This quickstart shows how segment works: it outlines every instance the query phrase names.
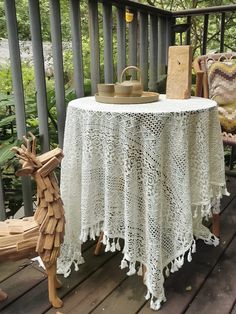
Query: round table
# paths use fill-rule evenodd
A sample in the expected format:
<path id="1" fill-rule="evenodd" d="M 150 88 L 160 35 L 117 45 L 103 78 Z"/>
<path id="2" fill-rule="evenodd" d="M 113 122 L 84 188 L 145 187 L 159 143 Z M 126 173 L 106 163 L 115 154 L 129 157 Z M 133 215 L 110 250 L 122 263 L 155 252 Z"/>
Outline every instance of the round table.
<path id="1" fill-rule="evenodd" d="M 163 285 L 165 276 L 179 269 L 184 264 L 185 252 L 187 260 L 191 262 L 191 255 L 195 250 L 195 239 L 203 239 L 206 243 L 217 245 L 218 241 L 202 223 L 202 218 L 212 216 L 212 203 L 218 203 L 225 191 L 224 154 L 216 103 L 210 100 L 194 97 L 190 99 L 168 100 L 161 94 L 159 102 L 131 105 L 118 105 L 97 103 L 93 97 L 80 98 L 70 102 L 67 111 L 64 144 L 64 158 L 62 162 L 61 183 L 61 192 L 65 207 L 66 223 L 66 234 L 59 261 L 59 271 L 68 276 L 72 263 L 76 266 L 83 261 L 81 254 L 81 243 L 104 232 L 103 242 L 106 246 L 106 251 L 120 249 L 120 238 L 124 239 L 123 259 L 121 263 L 121 268 L 128 267 L 128 275 L 141 272 L 143 264 L 146 268 L 145 279 L 148 291 L 146 298 L 151 297 L 151 308 L 158 309 L 165 298 Z"/>

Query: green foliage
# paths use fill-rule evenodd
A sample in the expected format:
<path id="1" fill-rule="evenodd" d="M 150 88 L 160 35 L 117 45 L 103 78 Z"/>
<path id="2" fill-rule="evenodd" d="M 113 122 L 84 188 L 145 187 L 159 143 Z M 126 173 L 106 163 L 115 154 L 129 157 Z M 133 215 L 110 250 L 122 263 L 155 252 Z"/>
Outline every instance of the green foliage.
<path id="1" fill-rule="evenodd" d="M 0 92 L 4 94 L 9 94 L 12 90 L 12 79 L 11 72 L 9 64 L 5 64 L 0 66 Z"/>
<path id="2" fill-rule="evenodd" d="M 20 184 L 19 180 L 15 178 L 14 174 L 15 170 L 14 163 L 12 163 L 13 157 L 14 159 L 14 154 L 11 150 L 12 147 L 19 145 L 19 141 L 17 139 L 16 141 L 15 123 L 14 104 L 14 100 L 12 96 L 6 94 L 0 93 L 0 171 L 2 174 L 4 190 L 4 199 L 7 210 L 7 215 L 13 213 L 19 209 L 22 205 L 22 193 L 16 193 L 19 189 Z"/>
<path id="3" fill-rule="evenodd" d="M 32 95 L 32 93 L 35 89 L 34 84 L 34 71 L 32 66 L 31 66 L 29 62 L 22 62 L 22 68 L 23 86 L 25 93 L 25 95 Z M 1 66 L 0 69 L 0 93 L 2 93 L 7 95 L 12 93 L 12 88 L 13 90 L 12 83 L 12 76 L 10 64 L 6 64 Z"/>
<path id="4" fill-rule="evenodd" d="M 30 31 L 29 9 L 28 0 L 21 0 L 16 2 L 16 9 L 19 37 L 20 40 L 30 40 L 31 36 Z M 41 22 L 43 41 L 51 41 L 50 28 L 50 17 L 49 13 L 50 11 L 49 4 L 49 0 L 40 0 L 40 10 Z M 70 30 L 71 30 L 70 23 L 70 18 L 68 0 L 60 0 L 61 16 L 61 22 L 62 36 L 64 41 L 70 41 L 71 37 Z M 6 21 L 5 16 L 4 5 L 4 1 L 0 1 L 0 38 L 7 38 Z M 82 9 L 84 20 L 87 24 L 88 19 L 86 17 L 87 8 L 86 1 L 82 1 Z"/>
<path id="5" fill-rule="evenodd" d="M 5 13 L 4 8 L 4 1 L 0 1 L 0 38 L 7 38 L 6 23 Z"/>
<path id="6" fill-rule="evenodd" d="M 14 152 L 11 151 L 11 148 L 18 145 L 20 141 L 16 140 L 12 143 L 8 142 L 10 141 L 6 141 L 6 142 L 1 144 L 0 149 L 1 154 L 0 157 L 0 168 L 5 166 L 14 156 Z"/>

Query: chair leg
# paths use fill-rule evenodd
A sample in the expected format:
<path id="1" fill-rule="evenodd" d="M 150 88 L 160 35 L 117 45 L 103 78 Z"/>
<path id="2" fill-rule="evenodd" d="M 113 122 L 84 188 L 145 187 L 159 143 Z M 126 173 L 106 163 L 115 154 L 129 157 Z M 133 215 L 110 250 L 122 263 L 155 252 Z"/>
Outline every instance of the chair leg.
<path id="1" fill-rule="evenodd" d="M 46 267 L 47 272 L 48 276 L 48 286 L 49 300 L 54 308 L 59 308 L 63 306 L 63 303 L 61 299 L 57 296 L 56 289 L 57 288 L 60 286 L 60 282 L 57 280 L 56 275 L 56 263 L 55 263 L 49 267 Z"/>
<path id="2" fill-rule="evenodd" d="M 8 296 L 4 291 L 0 289 L 0 302 L 6 300 Z"/>
<path id="3" fill-rule="evenodd" d="M 220 236 L 220 215 L 218 214 L 213 214 L 212 221 L 212 232 L 215 236 L 219 238 Z"/>
<path id="4" fill-rule="evenodd" d="M 94 253 L 95 256 L 97 256 L 101 254 L 102 248 L 103 243 L 101 242 L 103 238 L 103 232 L 101 232 L 97 243 L 96 246 Z"/>

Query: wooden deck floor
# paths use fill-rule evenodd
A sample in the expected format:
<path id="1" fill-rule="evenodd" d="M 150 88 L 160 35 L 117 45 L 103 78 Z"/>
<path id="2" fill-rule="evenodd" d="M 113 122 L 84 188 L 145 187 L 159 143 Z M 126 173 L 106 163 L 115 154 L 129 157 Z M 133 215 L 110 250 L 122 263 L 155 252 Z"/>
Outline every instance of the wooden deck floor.
<path id="1" fill-rule="evenodd" d="M 92 313 L 97 314 L 103 313 L 110 314 L 132 314 L 136 313 L 143 314 L 156 313 L 149 309 L 149 302 L 145 301 L 146 289 L 140 277 L 136 276 L 126 277 L 126 270 L 120 270 L 119 265 L 122 258 L 120 253 L 107 253 L 97 257 L 93 256 L 94 243 L 90 242 L 84 246 L 84 255 L 86 263 L 80 266 L 80 272 L 75 272 L 68 278 L 62 278 L 63 286 L 58 293 L 63 299 L 65 306 L 58 311 L 50 307 L 47 294 L 47 281 L 44 272 L 36 265 L 28 260 L 23 260 L 13 263 L 1 263 L 0 268 L 0 287 L 9 294 L 8 299 L 0 304 L 0 313 L 11 314 L 69 313 L 78 314 Z M 157 313 L 164 314 L 177 314 L 181 313 L 192 314 L 236 314 L 236 179 L 230 178 L 228 189 L 231 195 L 223 198 L 222 203 L 221 223 L 222 233 L 220 245 L 216 248 L 197 241 L 197 251 L 194 255 L 191 263 L 185 262 L 184 266 L 165 281 L 165 288 L 167 301 Z"/>

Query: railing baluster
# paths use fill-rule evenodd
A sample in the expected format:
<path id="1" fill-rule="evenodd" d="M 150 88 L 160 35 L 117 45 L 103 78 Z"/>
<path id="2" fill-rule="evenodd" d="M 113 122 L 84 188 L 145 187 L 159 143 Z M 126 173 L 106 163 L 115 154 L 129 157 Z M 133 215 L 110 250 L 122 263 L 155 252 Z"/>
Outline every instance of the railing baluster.
<path id="1" fill-rule="evenodd" d="M 203 33 L 202 48 L 201 54 L 204 55 L 206 54 L 207 42 L 208 25 L 209 16 L 207 13 L 205 16 L 204 14 L 204 22 Z"/>
<path id="2" fill-rule="evenodd" d="M 6 215 L 4 201 L 3 185 L 1 170 L 0 168 L 0 221 L 2 221 L 6 219 Z"/>
<path id="3" fill-rule="evenodd" d="M 48 123 L 47 100 L 45 77 L 44 61 L 42 41 L 41 28 L 40 15 L 39 4 L 39 0 L 29 0 L 30 25 L 31 31 L 34 64 L 36 87 L 37 106 L 39 125 L 39 132 L 42 137 L 42 151 L 45 152 L 49 150 L 49 134 Z"/>
<path id="4" fill-rule="evenodd" d="M 62 149 L 63 146 L 63 142 L 65 122 L 66 112 L 65 100 L 64 79 L 63 67 L 62 44 L 61 26 L 60 7 L 60 2 L 57 0 L 50 0 L 50 15 L 51 37 L 52 42 L 53 62 L 54 68 L 55 90 L 57 114 L 58 136 L 59 144 Z"/>
<path id="5" fill-rule="evenodd" d="M 16 11 L 15 4 L 15 0 L 5 0 L 5 9 L 7 25 L 9 47 L 11 66 L 13 86 L 15 101 L 16 122 L 17 134 L 18 138 L 22 139 L 22 136 L 26 134 L 26 126 L 25 113 L 24 96 L 23 85 L 21 65 L 20 52 L 18 35 L 17 28 Z M 22 187 L 24 207 L 24 211 L 26 216 L 30 216 L 33 212 L 32 199 L 32 191 L 31 182 L 30 178 L 26 177 L 21 178 L 22 183 Z"/>
<path id="6" fill-rule="evenodd" d="M 167 58 L 169 43 L 169 39 L 168 24 L 167 26 L 168 21 L 166 17 L 159 17 L 158 20 L 158 81 L 165 73 L 166 75 L 167 63 Z"/>
<path id="7" fill-rule="evenodd" d="M 131 65 L 138 66 L 137 62 L 138 56 L 137 58 L 138 50 L 138 45 L 137 38 L 138 40 L 137 33 L 137 12 L 133 12 L 133 19 L 131 23 L 129 23 L 128 28 L 128 64 Z M 133 79 L 137 78 L 137 74 L 135 70 L 130 70 L 130 72 L 129 72 Z"/>
<path id="8" fill-rule="evenodd" d="M 113 81 L 113 60 L 112 55 L 113 57 L 112 48 L 112 5 L 108 3 L 104 3 L 103 6 L 103 23 L 104 43 L 104 71 L 105 83 L 112 83 Z"/>
<path id="9" fill-rule="evenodd" d="M 15 0 L 5 0 L 5 7 L 7 24 L 8 32 L 8 37 L 9 49 L 11 65 L 12 77 L 14 94 L 15 98 L 16 125 L 18 137 L 22 139 L 22 136 L 26 134 L 25 106 L 22 73 L 19 42 L 17 30 L 16 12 L 15 5 Z"/>
<path id="10" fill-rule="evenodd" d="M 137 65 L 137 12 L 133 12 L 133 21 L 129 23 L 128 28 L 128 64 L 131 65 Z"/>
<path id="11" fill-rule="evenodd" d="M 118 75 L 117 80 L 119 80 L 123 69 L 125 68 L 126 64 L 126 31 L 125 12 L 125 8 L 123 7 L 117 7 L 117 77 Z"/>
<path id="12" fill-rule="evenodd" d="M 149 90 L 151 91 L 155 91 L 157 88 L 157 61 L 158 41 L 158 21 L 157 16 L 151 15 L 150 16 L 150 58 L 149 73 L 150 77 L 149 82 Z"/>
<path id="13" fill-rule="evenodd" d="M 90 66 L 91 74 L 91 87 L 92 95 L 96 93 L 97 91 L 97 85 L 100 81 L 100 66 L 99 45 L 99 36 L 98 15 L 98 2 L 96 1 L 90 0 L 88 1 L 89 13 L 89 21 L 90 43 L 90 54 L 91 62 Z"/>
<path id="14" fill-rule="evenodd" d="M 176 23 L 176 18 L 174 17 L 170 17 L 172 18 L 168 18 L 169 24 L 169 35 L 170 45 L 175 45 L 176 41 L 176 34 L 174 30 L 174 26 Z"/>
<path id="15" fill-rule="evenodd" d="M 189 24 L 190 26 L 188 30 L 187 29 L 186 38 L 186 45 L 190 45 L 191 44 L 191 16 L 188 16 L 187 19 L 187 24 Z"/>
<path id="16" fill-rule="evenodd" d="M 73 62 L 74 68 L 74 84 L 77 98 L 85 96 L 84 95 L 84 84 L 83 63 L 82 46 L 81 25 L 80 4 L 80 0 L 70 0 L 70 15 L 71 19 L 72 37 Z"/>
<path id="17" fill-rule="evenodd" d="M 148 88 L 148 15 L 145 13 L 140 13 L 140 68 L 142 72 L 142 82 L 144 86 L 144 90 L 147 90 Z"/>
<path id="18" fill-rule="evenodd" d="M 224 11 L 221 15 L 221 20 L 220 35 L 220 52 L 224 52 L 224 41 L 225 25 L 225 14 Z"/>

